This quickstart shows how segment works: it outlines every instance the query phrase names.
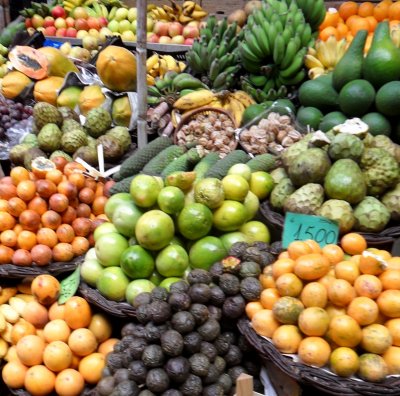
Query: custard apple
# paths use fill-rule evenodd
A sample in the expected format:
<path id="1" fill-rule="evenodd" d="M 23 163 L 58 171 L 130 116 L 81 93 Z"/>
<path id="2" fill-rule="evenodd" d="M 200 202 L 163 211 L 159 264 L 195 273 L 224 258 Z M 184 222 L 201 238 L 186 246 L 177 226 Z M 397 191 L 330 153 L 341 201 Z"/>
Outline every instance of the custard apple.
<path id="1" fill-rule="evenodd" d="M 400 221 L 400 184 L 397 184 L 395 188 L 392 190 L 385 193 L 381 199 L 381 201 L 389 210 L 390 211 L 392 220 L 396 221 Z"/>
<path id="2" fill-rule="evenodd" d="M 39 102 L 34 105 L 33 110 L 33 114 L 34 122 L 38 130 L 41 130 L 43 126 L 49 123 L 56 124 L 57 126 L 61 126 L 63 121 L 62 115 L 56 107 L 48 103 L 44 102 Z"/>
<path id="3" fill-rule="evenodd" d="M 44 151 L 50 153 L 57 150 L 61 147 L 61 143 L 62 133 L 57 125 L 52 123 L 48 123 L 40 131 L 37 137 L 39 148 Z"/>
<path id="4" fill-rule="evenodd" d="M 354 227 L 355 219 L 351 205 L 347 201 L 341 200 L 331 199 L 326 201 L 325 201 L 319 209 L 317 213 L 320 216 L 322 216 L 337 222 L 339 226 L 340 233 L 347 233 Z"/>
<path id="5" fill-rule="evenodd" d="M 73 130 L 79 129 L 83 131 L 84 131 L 84 129 L 80 123 L 73 119 L 65 119 L 63 123 L 61 129 L 62 132 L 65 133 L 69 132 Z"/>
<path id="6" fill-rule="evenodd" d="M 273 179 L 275 184 L 278 184 L 282 179 L 287 178 L 289 177 L 286 171 L 283 167 L 279 167 L 269 172 Z"/>
<path id="7" fill-rule="evenodd" d="M 331 159 L 335 161 L 341 159 L 351 159 L 354 161 L 358 162 L 362 155 L 364 149 L 364 145 L 361 139 L 353 135 L 341 133 L 338 133 L 332 140 L 329 146 L 328 153 Z"/>
<path id="8" fill-rule="evenodd" d="M 116 137 L 109 135 L 102 135 L 104 136 L 100 136 L 97 140 L 98 145 L 103 144 L 104 159 L 107 161 L 111 161 L 111 162 L 119 159 L 123 156 L 124 152 L 124 151 L 120 142 Z"/>
<path id="9" fill-rule="evenodd" d="M 375 135 L 370 145 L 370 147 L 379 148 L 381 148 L 388 152 L 388 153 L 394 157 L 396 157 L 396 145 L 388 136 L 384 135 L 377 135 L 376 137 Z"/>
<path id="10" fill-rule="evenodd" d="M 307 150 L 307 149 L 309 145 L 309 141 L 311 140 L 312 134 L 307 134 L 304 138 L 288 147 L 283 153 L 282 152 L 281 158 L 283 165 L 287 168 L 294 160 L 298 155 Z"/>
<path id="11" fill-rule="evenodd" d="M 96 166 L 98 165 L 98 159 L 97 150 L 95 147 L 91 146 L 82 146 L 74 153 L 73 158 L 74 160 L 79 157 L 80 158 L 89 164 L 89 165 Z"/>
<path id="12" fill-rule="evenodd" d="M 97 139 L 94 138 L 88 135 L 87 136 L 87 145 L 91 147 L 97 148 Z"/>
<path id="13" fill-rule="evenodd" d="M 324 198 L 324 191 L 323 187 L 319 184 L 313 183 L 309 183 L 304 185 L 295 191 L 285 200 L 284 205 L 284 212 L 291 212 L 307 214 L 316 214 L 318 210 L 321 206 L 323 202 Z"/>
<path id="14" fill-rule="evenodd" d="M 331 166 L 331 162 L 326 152 L 319 148 L 310 148 L 300 154 L 289 164 L 288 171 L 289 176 L 295 186 L 301 186 L 310 183 L 322 183 Z"/>
<path id="15" fill-rule="evenodd" d="M 289 178 L 283 178 L 272 190 L 269 198 L 271 206 L 275 209 L 281 210 L 283 208 L 285 201 L 295 190 L 295 188 L 292 182 Z"/>
<path id="16" fill-rule="evenodd" d="M 58 151 L 54 151 L 50 156 L 49 159 L 52 160 L 57 157 L 62 157 L 64 158 L 69 162 L 73 161 L 73 159 L 70 155 L 65 152 L 61 150 L 56 150 Z"/>
<path id="17" fill-rule="evenodd" d="M 96 108 L 91 110 L 87 113 L 86 120 L 84 126 L 90 136 L 97 138 L 105 133 L 111 127 L 112 121 L 111 116 L 107 110 L 103 108 Z"/>
<path id="18" fill-rule="evenodd" d="M 77 129 L 66 133 L 62 135 L 61 144 L 62 144 L 62 148 L 66 153 L 71 154 L 72 154 L 80 147 L 87 145 L 87 135 L 82 131 L 78 129 Z"/>
<path id="19" fill-rule="evenodd" d="M 125 152 L 130 148 L 132 141 L 128 128 L 121 126 L 117 126 L 107 131 L 106 135 L 115 137 L 120 143 L 122 147 L 124 152 Z"/>
<path id="20" fill-rule="evenodd" d="M 377 199 L 371 196 L 367 196 L 355 207 L 354 212 L 354 216 L 356 221 L 354 226 L 355 230 L 367 232 L 379 232 L 383 230 L 388 223 L 390 219 L 391 215 L 389 209 L 382 203 Z"/>
<path id="21" fill-rule="evenodd" d="M 400 175 L 399 165 L 394 157 L 385 150 L 381 148 L 367 148 L 364 153 L 361 159 L 361 168 L 364 174 L 367 187 L 367 195 L 378 196 L 382 194 L 387 190 L 394 186 L 398 183 Z"/>
<path id="22" fill-rule="evenodd" d="M 24 136 L 21 143 L 30 145 L 32 147 L 37 147 L 39 146 L 38 139 L 37 135 L 36 135 L 32 133 L 28 133 L 28 134 Z"/>
<path id="23" fill-rule="evenodd" d="M 61 106 L 63 107 L 58 107 L 58 109 L 62 115 L 62 116 L 64 120 L 68 119 L 72 119 L 78 122 L 79 122 L 79 116 L 74 110 L 69 107 L 65 106 Z"/>

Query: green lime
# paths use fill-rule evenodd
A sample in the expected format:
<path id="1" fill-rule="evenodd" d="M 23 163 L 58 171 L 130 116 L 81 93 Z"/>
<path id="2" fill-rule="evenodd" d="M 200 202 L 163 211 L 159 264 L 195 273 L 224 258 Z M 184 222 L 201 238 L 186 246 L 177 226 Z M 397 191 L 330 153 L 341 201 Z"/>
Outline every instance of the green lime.
<path id="1" fill-rule="evenodd" d="M 176 277 L 168 277 L 170 278 L 165 278 L 159 285 L 159 286 L 164 288 L 168 290 L 169 291 L 172 284 L 176 283 L 177 282 L 182 281 L 182 278 Z"/>
<path id="2" fill-rule="evenodd" d="M 248 106 L 243 113 L 242 122 L 241 126 L 243 126 L 251 122 L 265 111 L 265 107 L 261 104 L 253 104 L 249 106 Z"/>
<path id="3" fill-rule="evenodd" d="M 186 238 L 191 240 L 195 240 L 200 238 L 208 234 L 212 227 L 213 217 L 211 210 L 206 206 L 202 204 L 198 203 L 193 203 L 185 206 L 178 216 L 177 226 L 180 233 Z"/>
<path id="4" fill-rule="evenodd" d="M 141 174 L 143 175 L 137 175 L 132 181 L 130 187 L 130 193 L 132 197 L 134 202 L 137 206 L 147 208 L 151 207 L 156 204 L 158 195 L 162 187 L 159 182 L 155 177 L 147 175 Z"/>
<path id="5" fill-rule="evenodd" d="M 228 175 L 237 175 L 242 176 L 245 180 L 249 182 L 251 177 L 251 173 L 252 171 L 250 167 L 247 164 L 243 163 L 239 163 L 234 165 L 228 170 Z"/>
<path id="6" fill-rule="evenodd" d="M 120 265 L 123 271 L 132 279 L 146 278 L 150 277 L 153 272 L 155 263 L 153 258 L 151 254 L 139 245 L 134 245 L 125 250 L 121 256 Z"/>
<path id="7" fill-rule="evenodd" d="M 199 268 L 207 270 L 216 262 L 222 259 L 227 256 L 227 251 L 224 246 L 222 242 L 219 238 L 211 236 L 207 236 L 195 242 L 191 247 L 189 252 L 189 256 L 190 264 L 192 268 Z"/>
<path id="8" fill-rule="evenodd" d="M 132 201 L 120 203 L 114 210 L 112 218 L 112 222 L 116 228 L 119 233 L 127 237 L 133 237 L 135 233 L 135 227 L 138 220 L 143 213 Z"/>
<path id="9" fill-rule="evenodd" d="M 180 237 L 176 236 L 174 236 L 170 242 L 169 244 L 172 245 L 178 245 L 184 247 L 185 247 L 185 243 L 184 242 Z"/>
<path id="10" fill-rule="evenodd" d="M 156 258 L 156 269 L 162 276 L 167 277 L 177 277 L 182 276 L 189 265 L 189 258 L 187 253 L 185 249 L 178 245 L 169 245 L 159 252 Z"/>
<path id="11" fill-rule="evenodd" d="M 96 286 L 99 292 L 108 299 L 114 301 L 122 301 L 125 297 L 125 293 L 129 283 L 129 278 L 125 274 L 120 267 L 115 266 L 111 266 L 104 269 L 98 278 L 96 284 Z"/>
<path id="12" fill-rule="evenodd" d="M 322 131 L 323 132 L 327 132 L 337 125 L 343 124 L 347 119 L 347 118 L 342 112 L 338 111 L 334 111 L 327 114 L 323 117 L 319 125 L 318 129 Z"/>
<path id="13" fill-rule="evenodd" d="M 109 219 L 111 219 L 113 215 L 115 209 L 120 203 L 127 202 L 132 202 L 132 198 L 130 194 L 128 193 L 117 193 L 108 198 L 108 199 L 104 208 L 104 212 Z"/>
<path id="14" fill-rule="evenodd" d="M 247 236 L 250 241 L 250 243 L 258 242 L 262 242 L 269 243 L 271 238 L 270 239 L 270 234 L 269 230 L 265 224 L 259 221 L 251 221 L 246 223 L 241 227 L 240 228 L 240 232 L 241 232 Z"/>
<path id="15" fill-rule="evenodd" d="M 144 279 L 137 279 L 132 281 L 131 281 L 126 288 L 125 297 L 128 303 L 133 304 L 133 302 L 137 295 L 138 295 L 144 292 L 150 292 L 154 289 L 155 285 L 150 280 Z"/>
<path id="16" fill-rule="evenodd" d="M 154 285 L 158 286 L 164 279 L 164 277 L 155 270 L 152 275 L 151 275 L 149 279 Z"/>
<path id="17" fill-rule="evenodd" d="M 250 220 L 254 218 L 257 213 L 259 209 L 260 203 L 258 197 L 251 191 L 249 191 L 244 200 L 243 203 L 247 211 L 248 216 L 247 214 L 246 220 Z"/>
<path id="18" fill-rule="evenodd" d="M 158 205 L 161 210 L 168 214 L 174 214 L 178 213 L 183 209 L 185 202 L 185 195 L 182 190 L 177 187 L 171 186 L 167 186 L 162 189 L 158 195 L 157 200 Z"/>
<path id="19" fill-rule="evenodd" d="M 380 113 L 376 112 L 372 112 L 367 114 L 362 117 L 362 121 L 369 125 L 369 133 L 375 136 L 378 135 L 383 135 L 390 136 L 392 130 L 391 125 L 387 118 Z"/>
<path id="20" fill-rule="evenodd" d="M 341 110 L 347 115 L 351 117 L 358 117 L 362 116 L 368 112 L 369 108 L 373 105 L 375 98 L 375 90 L 371 83 L 365 80 L 360 79 L 354 80 L 346 84 L 341 90 L 339 94 L 339 106 Z"/>
<path id="21" fill-rule="evenodd" d="M 226 232 L 238 230 L 242 224 L 244 224 L 248 216 L 248 213 L 244 205 L 238 201 L 226 200 L 219 208 L 214 211 L 213 216 L 213 224 L 218 230 Z"/>
<path id="22" fill-rule="evenodd" d="M 384 115 L 389 116 L 398 116 L 399 112 L 400 104 L 400 81 L 393 81 L 385 84 L 378 90 L 375 100 L 376 107 L 378 111 Z"/>
<path id="23" fill-rule="evenodd" d="M 243 242 L 250 243 L 250 239 L 243 233 L 238 231 L 234 231 L 236 232 L 227 233 L 220 236 L 220 238 L 226 250 L 229 251 L 229 250 L 234 243 L 239 242 Z"/>
<path id="24" fill-rule="evenodd" d="M 254 193 L 260 200 L 267 198 L 274 187 L 275 183 L 273 177 L 269 173 L 262 171 L 256 171 L 251 174 L 250 185 L 250 191 Z"/>
<path id="25" fill-rule="evenodd" d="M 310 128 L 314 130 L 318 130 L 319 126 L 320 123 L 323 117 L 323 113 L 318 109 L 314 107 L 303 107 L 298 110 L 296 118 L 297 122 L 305 129 Z"/>
<path id="26" fill-rule="evenodd" d="M 81 277 L 87 284 L 91 286 L 96 287 L 96 284 L 97 280 L 100 276 L 104 268 L 96 259 L 90 259 L 86 258 L 80 266 L 80 273 Z"/>
<path id="27" fill-rule="evenodd" d="M 246 179 L 239 175 L 235 174 L 229 174 L 222 179 L 222 184 L 224 192 L 225 198 L 227 200 L 244 201 L 246 196 L 249 191 L 249 184 Z M 250 178 L 251 180 L 251 173 Z"/>
<path id="28" fill-rule="evenodd" d="M 105 222 L 96 227 L 96 228 L 93 235 L 95 243 L 103 234 L 112 233 L 118 233 L 118 231 L 114 224 L 113 224 L 110 222 Z"/>

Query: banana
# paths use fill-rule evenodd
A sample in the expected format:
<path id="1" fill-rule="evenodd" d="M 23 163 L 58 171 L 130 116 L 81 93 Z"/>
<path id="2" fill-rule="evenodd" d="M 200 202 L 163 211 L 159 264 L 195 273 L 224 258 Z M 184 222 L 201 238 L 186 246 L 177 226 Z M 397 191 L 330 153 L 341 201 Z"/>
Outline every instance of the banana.
<path id="1" fill-rule="evenodd" d="M 335 61 L 335 54 L 331 53 L 325 42 L 320 41 L 316 43 L 317 57 L 326 69 L 330 68 Z"/>
<path id="2" fill-rule="evenodd" d="M 315 56 L 308 53 L 305 57 L 305 65 L 308 69 L 319 68 L 324 69 L 324 66 L 319 59 Z"/>
<path id="3" fill-rule="evenodd" d="M 242 102 L 236 99 L 237 98 L 230 97 L 227 106 L 228 110 L 230 111 L 234 118 L 237 125 L 240 125 L 243 117 L 243 113 L 245 109 L 245 107 L 242 103 Z"/>
<path id="4" fill-rule="evenodd" d="M 156 53 L 155 53 L 146 60 L 146 69 L 148 72 L 152 69 L 153 69 L 155 65 L 159 62 L 159 55 Z"/>
<path id="5" fill-rule="evenodd" d="M 274 63 L 276 64 L 280 64 L 285 54 L 285 42 L 282 36 L 283 35 L 277 35 L 277 36 L 274 42 L 273 57 Z"/>
<path id="6" fill-rule="evenodd" d="M 260 47 L 257 41 L 257 39 L 251 31 L 246 31 L 245 34 L 245 39 L 248 46 L 253 54 L 260 60 L 264 58 L 266 56 Z"/>
<path id="7" fill-rule="evenodd" d="M 323 67 L 314 67 L 308 70 L 308 76 L 310 79 L 314 79 L 322 75 L 326 74 L 326 69 Z"/>
<path id="8" fill-rule="evenodd" d="M 207 105 L 208 107 L 219 108 L 223 108 L 224 106 L 222 102 L 217 98 L 215 98 L 208 104 Z"/>
<path id="9" fill-rule="evenodd" d="M 92 5 L 93 8 L 97 16 L 102 16 L 102 10 L 98 2 L 94 2 Z"/>
<path id="10" fill-rule="evenodd" d="M 271 51 L 271 47 L 268 36 L 264 30 L 261 26 L 255 26 L 253 29 L 254 36 L 257 37 L 257 41 L 260 48 L 264 56 L 264 57 L 268 57 L 270 55 Z"/>
<path id="11" fill-rule="evenodd" d="M 302 67 L 304 63 L 304 58 L 306 49 L 304 48 L 297 53 L 293 59 L 293 60 L 289 67 L 285 69 L 280 71 L 279 76 L 281 79 L 289 79 L 293 77 Z"/>
<path id="12" fill-rule="evenodd" d="M 284 56 L 283 57 L 280 66 L 282 69 L 286 69 L 289 66 L 292 61 L 298 50 L 298 47 L 295 39 L 291 38 L 287 44 Z"/>
<path id="13" fill-rule="evenodd" d="M 306 24 L 304 27 L 301 37 L 301 42 L 303 46 L 308 46 L 310 43 L 311 38 L 312 40 L 312 30 L 309 24 Z"/>
<path id="14" fill-rule="evenodd" d="M 254 86 L 257 87 L 263 87 L 266 83 L 268 79 L 268 77 L 264 75 L 261 75 L 249 74 L 248 77 L 249 82 Z"/>
<path id="15" fill-rule="evenodd" d="M 108 11 L 107 6 L 106 8 L 104 4 L 100 4 L 100 5 L 102 12 L 102 16 L 107 19 L 108 17 L 109 12 Z"/>
<path id="16" fill-rule="evenodd" d="M 185 62 L 179 61 L 178 63 L 179 71 L 182 72 L 186 69 L 186 65 L 187 66 Z"/>
<path id="17" fill-rule="evenodd" d="M 289 78 L 282 78 L 280 75 L 279 78 L 283 85 L 296 85 L 302 82 L 307 75 L 306 71 L 304 69 L 300 69 L 296 74 Z"/>
<path id="18" fill-rule="evenodd" d="M 199 20 L 205 18 L 208 14 L 207 12 L 202 10 L 203 11 L 199 11 L 195 10 L 191 13 L 191 17 L 195 19 L 195 20 Z"/>
<path id="19" fill-rule="evenodd" d="M 164 58 L 160 58 L 159 63 L 159 75 L 162 79 L 164 77 L 165 73 L 169 70 L 168 65 L 165 59 Z"/>
<path id="20" fill-rule="evenodd" d="M 214 94 L 210 90 L 204 89 L 197 91 L 193 92 L 178 99 L 173 105 L 174 109 L 185 110 L 189 110 L 193 109 L 207 105 L 212 102 L 214 98 Z"/>
<path id="21" fill-rule="evenodd" d="M 115 18 L 116 12 L 118 8 L 115 5 L 114 8 L 113 6 L 109 12 L 109 14 L 108 19 L 111 20 Z"/>
<path id="22" fill-rule="evenodd" d="M 181 14 L 178 19 L 181 23 L 185 24 L 192 21 L 193 19 L 190 17 L 183 14 Z"/>
<path id="23" fill-rule="evenodd" d="M 251 62 L 259 62 L 259 58 L 253 53 L 247 44 L 248 43 L 243 42 L 240 47 L 240 52 L 242 59 L 246 59 L 250 61 Z"/>
<path id="24" fill-rule="evenodd" d="M 245 107 L 247 107 L 255 103 L 254 99 L 245 92 L 240 90 L 238 90 L 234 92 L 229 95 L 232 96 L 237 100 L 241 102 Z"/>
<path id="25" fill-rule="evenodd" d="M 220 60 L 219 58 L 215 58 L 211 63 L 208 76 L 211 81 L 214 81 L 218 75 L 220 71 Z"/>
<path id="26" fill-rule="evenodd" d="M 180 72 L 180 68 L 176 60 L 173 56 L 169 55 L 162 55 L 161 58 L 165 60 L 167 65 L 168 70 L 172 70 L 178 72 Z"/>
<path id="27" fill-rule="evenodd" d="M 155 84 L 155 78 L 149 74 L 148 73 L 146 78 L 147 82 L 147 85 L 152 86 Z"/>

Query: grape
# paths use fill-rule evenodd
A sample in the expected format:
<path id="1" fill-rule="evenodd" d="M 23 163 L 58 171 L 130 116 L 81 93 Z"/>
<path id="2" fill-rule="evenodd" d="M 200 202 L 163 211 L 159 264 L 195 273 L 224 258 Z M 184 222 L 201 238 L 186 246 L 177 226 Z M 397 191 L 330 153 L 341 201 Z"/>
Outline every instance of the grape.
<path id="1" fill-rule="evenodd" d="M 0 135 L 5 133 L 5 131 L 13 126 L 22 120 L 26 120 L 33 114 L 33 110 L 31 106 L 26 106 L 20 102 L 15 102 L 9 99 L 8 100 L 0 99 L 0 127 L 3 132 Z"/>

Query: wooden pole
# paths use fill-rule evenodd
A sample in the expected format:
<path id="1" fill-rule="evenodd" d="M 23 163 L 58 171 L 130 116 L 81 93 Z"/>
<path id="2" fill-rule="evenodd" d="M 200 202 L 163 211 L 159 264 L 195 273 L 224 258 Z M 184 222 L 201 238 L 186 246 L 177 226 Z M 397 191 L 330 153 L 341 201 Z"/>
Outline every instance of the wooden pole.
<path id="1" fill-rule="evenodd" d="M 147 0 L 137 0 L 137 45 L 136 49 L 137 53 L 137 83 L 138 105 L 138 119 L 137 123 L 138 145 L 139 150 L 147 144 L 147 123 L 146 119 L 147 107 L 147 78 L 146 74 L 147 46 Z"/>

